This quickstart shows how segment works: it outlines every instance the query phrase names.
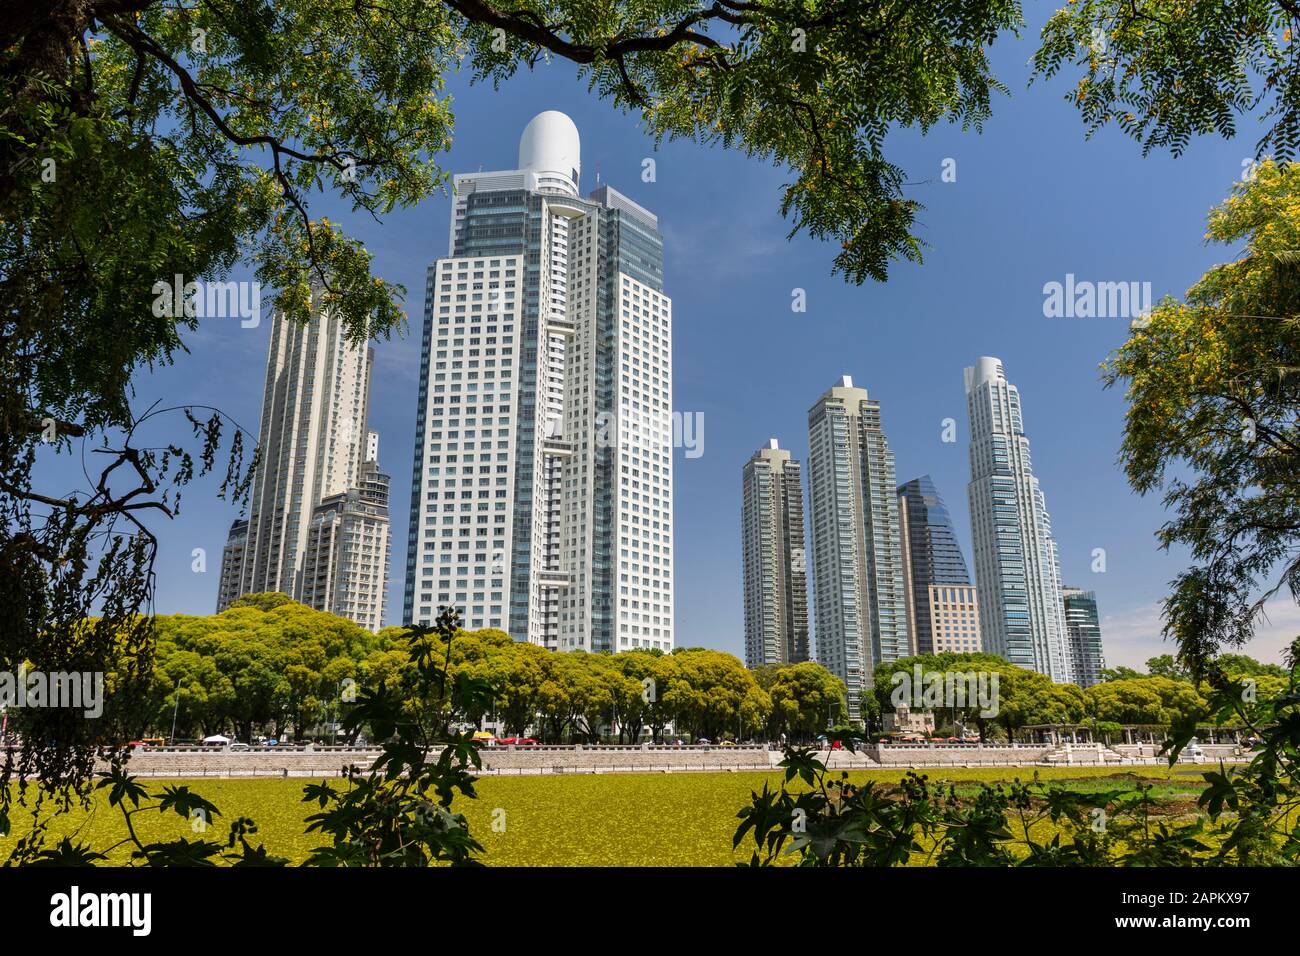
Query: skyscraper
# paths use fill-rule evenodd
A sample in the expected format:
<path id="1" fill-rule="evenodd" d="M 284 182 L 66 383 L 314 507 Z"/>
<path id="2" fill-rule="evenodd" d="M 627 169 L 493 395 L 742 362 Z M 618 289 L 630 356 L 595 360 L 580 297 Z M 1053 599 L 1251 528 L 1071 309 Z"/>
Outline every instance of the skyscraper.
<path id="1" fill-rule="evenodd" d="M 381 629 L 384 610 L 390 540 L 389 507 L 389 476 L 379 472 L 376 461 L 368 460 L 363 466 L 357 487 L 326 498 L 314 509 L 305 554 L 301 599 L 303 603 L 346 617 L 373 631 Z"/>
<path id="2" fill-rule="evenodd" d="M 969 653 L 981 650 L 976 596 L 956 537 L 948 510 L 928 474 L 898 486 L 910 633 L 913 637 L 913 651 L 920 654 L 932 654 L 947 651 Z"/>
<path id="3" fill-rule="evenodd" d="M 742 540 L 744 591 L 746 663 L 749 667 L 808 660 L 808 621 L 803 500 L 800 464 L 773 439 L 751 457 L 742 470 Z"/>
<path id="4" fill-rule="evenodd" d="M 1043 673 L 1060 683 L 1074 680 L 1067 650 L 1058 557 L 1043 493 L 1033 472 L 1018 390 L 1007 379 L 1000 359 L 982 356 L 964 372 L 971 435 L 969 492 L 975 569 L 981 629 L 985 649 L 1017 665 Z"/>
<path id="5" fill-rule="evenodd" d="M 1074 672 L 1074 682 L 1085 688 L 1101 683 L 1101 671 L 1106 667 L 1099 623 L 1099 617 L 1095 593 L 1075 588 L 1063 587 L 1062 591 L 1065 621 L 1068 635 L 1069 652 Z"/>
<path id="6" fill-rule="evenodd" d="M 442 604 L 459 607 L 468 627 L 503 627 L 514 637 L 555 649 L 624 650 L 636 647 L 671 649 L 673 642 L 671 300 L 663 294 L 663 247 L 656 216 L 606 185 L 580 198 L 580 140 L 569 117 L 549 110 L 530 120 L 520 139 L 518 169 L 457 175 L 447 255 L 430 267 L 427 288 L 403 620 L 431 622 Z"/>
<path id="7" fill-rule="evenodd" d="M 253 484 L 248 518 L 233 522 L 224 550 L 217 606 L 219 612 L 244 593 L 279 591 L 318 609 L 340 614 L 374 630 L 381 625 L 387 561 L 388 532 L 387 495 L 368 501 L 367 514 L 368 563 L 364 571 L 329 564 L 344 551 L 329 550 L 324 557 L 316 552 L 321 543 L 316 511 L 326 501 L 360 495 L 374 478 L 362 478 L 368 447 L 378 441 L 366 428 L 373 352 L 365 343 L 349 342 L 338 317 L 317 313 L 304 325 L 277 319 L 272 327 L 259 435 L 260 460 Z M 326 578 L 334 583 L 327 590 L 318 583 Z"/>
<path id="8" fill-rule="evenodd" d="M 850 718 L 860 717 L 860 693 L 871 686 L 875 664 L 906 658 L 911 650 L 903 568 L 902 535 L 893 456 L 881 427 L 879 404 L 847 376 L 824 394 L 809 412 L 809 481 L 811 508 L 817 660 L 847 684 Z"/>

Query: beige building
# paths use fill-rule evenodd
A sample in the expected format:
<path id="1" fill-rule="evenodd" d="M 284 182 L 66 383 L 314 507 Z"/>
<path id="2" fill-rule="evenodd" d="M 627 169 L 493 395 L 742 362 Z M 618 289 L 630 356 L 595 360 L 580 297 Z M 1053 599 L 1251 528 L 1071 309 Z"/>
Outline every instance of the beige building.
<path id="1" fill-rule="evenodd" d="M 318 609 L 337 613 L 373 630 L 381 625 L 387 566 L 387 477 L 383 477 L 382 506 L 372 486 L 378 468 L 362 466 L 377 453 L 378 438 L 366 428 L 373 351 L 366 343 L 349 341 L 339 318 L 318 312 L 303 326 L 277 318 L 272 327 L 259 433 L 260 457 L 253 484 L 248 518 L 233 522 L 223 553 L 217 608 L 220 612 L 242 594 L 278 591 Z M 327 567 L 329 556 L 353 554 L 322 531 L 326 513 L 343 522 L 344 516 L 359 514 L 344 504 L 350 500 L 363 505 L 368 530 L 362 534 L 372 547 L 383 547 L 364 571 Z"/>
<path id="2" fill-rule="evenodd" d="M 928 586 L 928 599 L 933 653 L 953 652 L 958 653 L 974 653 L 982 651 L 979 623 L 978 605 L 975 585 L 957 585 L 933 584 Z"/>
<path id="3" fill-rule="evenodd" d="M 371 631 L 381 629 L 384 613 L 390 537 L 389 514 L 389 476 L 379 473 L 376 462 L 368 461 L 363 467 L 358 487 L 325 499 L 315 510 L 309 528 L 300 599 L 304 604 L 351 619 Z"/>

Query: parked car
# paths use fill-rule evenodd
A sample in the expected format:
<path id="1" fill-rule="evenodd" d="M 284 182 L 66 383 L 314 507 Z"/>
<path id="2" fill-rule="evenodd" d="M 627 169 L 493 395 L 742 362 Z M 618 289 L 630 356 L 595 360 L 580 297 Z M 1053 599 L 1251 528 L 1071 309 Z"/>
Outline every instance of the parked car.
<path id="1" fill-rule="evenodd" d="M 512 736 L 508 737 L 497 738 L 495 742 L 499 745 L 536 745 L 541 742 L 531 737 L 516 737 Z"/>
<path id="2" fill-rule="evenodd" d="M 227 749 L 230 751 L 247 751 L 251 749 L 249 744 L 235 741 L 230 744 Z"/>

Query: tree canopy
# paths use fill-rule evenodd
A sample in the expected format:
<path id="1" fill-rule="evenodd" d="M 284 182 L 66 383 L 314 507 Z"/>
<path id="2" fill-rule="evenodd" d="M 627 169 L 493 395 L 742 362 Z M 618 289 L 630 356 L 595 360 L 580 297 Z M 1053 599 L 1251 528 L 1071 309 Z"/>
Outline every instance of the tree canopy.
<path id="1" fill-rule="evenodd" d="M 1160 492 L 1171 517 L 1157 534 L 1162 547 L 1185 546 L 1194 563 L 1175 579 L 1165 606 L 1165 633 L 1178 642 L 1180 660 L 1197 673 L 1204 671 L 1222 646 L 1241 646 L 1253 636 L 1267 600 L 1283 589 L 1300 602 L 1300 431 L 1300 175 L 1266 161 L 1210 213 L 1207 240 L 1244 249 L 1236 258 L 1210 269 L 1180 300 L 1169 297 L 1158 304 L 1104 367 L 1108 384 L 1124 386 L 1129 404 L 1120 456 L 1131 485 L 1141 494 Z"/>
<path id="2" fill-rule="evenodd" d="M 554 653 L 494 629 L 456 632 L 447 662 L 449 680 L 462 675 L 491 689 L 487 697 L 462 702 L 462 720 L 499 720 L 510 734 L 521 735 L 532 729 L 549 741 L 601 742 L 613 732 L 617 740 L 660 739 L 670 724 L 676 733 L 715 740 L 773 732 L 806 741 L 827 725 L 829 701 L 843 705 L 844 685 L 816 663 L 774 666 L 751 673 L 735 656 L 711 649 L 637 650 L 616 654 Z M 339 723 L 350 702 L 383 686 L 398 693 L 412 667 L 408 628 L 390 627 L 374 635 L 346 619 L 299 604 L 281 593 L 246 595 L 222 613 L 208 616 L 168 615 L 154 619 L 155 645 L 151 676 L 130 736 L 170 735 L 173 718 L 181 739 L 231 732 L 247 742 L 257 733 L 288 740 L 316 734 L 323 723 Z M 435 657 L 447 654 L 446 643 L 434 634 L 422 639 Z"/>

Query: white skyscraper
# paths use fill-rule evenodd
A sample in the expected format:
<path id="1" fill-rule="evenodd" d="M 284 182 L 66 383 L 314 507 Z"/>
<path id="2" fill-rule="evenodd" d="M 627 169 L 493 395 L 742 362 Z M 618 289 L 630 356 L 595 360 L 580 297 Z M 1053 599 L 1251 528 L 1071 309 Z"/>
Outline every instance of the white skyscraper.
<path id="1" fill-rule="evenodd" d="M 809 467 L 817 660 L 847 684 L 850 718 L 859 718 L 862 691 L 871 689 L 875 665 L 907 657 L 911 651 L 902 546 L 902 533 L 893 455 L 881 427 L 879 403 L 845 376 L 809 410 Z"/>
<path id="2" fill-rule="evenodd" d="M 518 169 L 457 175 L 448 254 L 429 268 L 404 608 L 406 622 L 430 622 L 443 604 L 459 607 L 468 627 L 502 627 L 515 637 L 555 649 L 622 650 L 638 647 L 672 648 L 671 302 L 663 293 L 663 250 L 655 216 L 606 185 L 580 198 L 580 142 L 569 117 L 549 110 L 531 120 L 520 139 Z"/>
<path id="3" fill-rule="evenodd" d="M 260 460 L 255 474 L 248 518 L 233 523 L 224 549 L 217 607 L 219 612 L 243 594 L 276 590 L 317 608 L 346 616 L 369 628 L 378 629 L 382 615 L 388 547 L 387 476 L 379 475 L 373 466 L 363 474 L 368 446 L 377 451 L 377 437 L 366 431 L 372 351 L 365 343 L 348 342 L 341 322 L 335 316 L 315 314 L 304 326 L 277 318 L 272 327 L 259 435 Z M 340 551 L 329 547 L 323 557 L 319 509 L 323 503 L 358 497 L 363 488 L 366 500 L 365 569 L 344 571 L 328 564 Z M 353 524 L 341 539 L 355 540 Z M 379 497 L 374 490 L 379 479 L 386 486 Z M 351 550 L 353 565 L 361 555 Z"/>
<path id="4" fill-rule="evenodd" d="M 971 436 L 969 493 L 976 581 L 983 647 L 1015 664 L 1047 675 L 1059 683 L 1075 679 L 1068 652 L 1057 551 L 1043 494 L 1033 473 L 1018 391 L 1007 379 L 1000 359 L 982 356 L 964 372 Z"/>

